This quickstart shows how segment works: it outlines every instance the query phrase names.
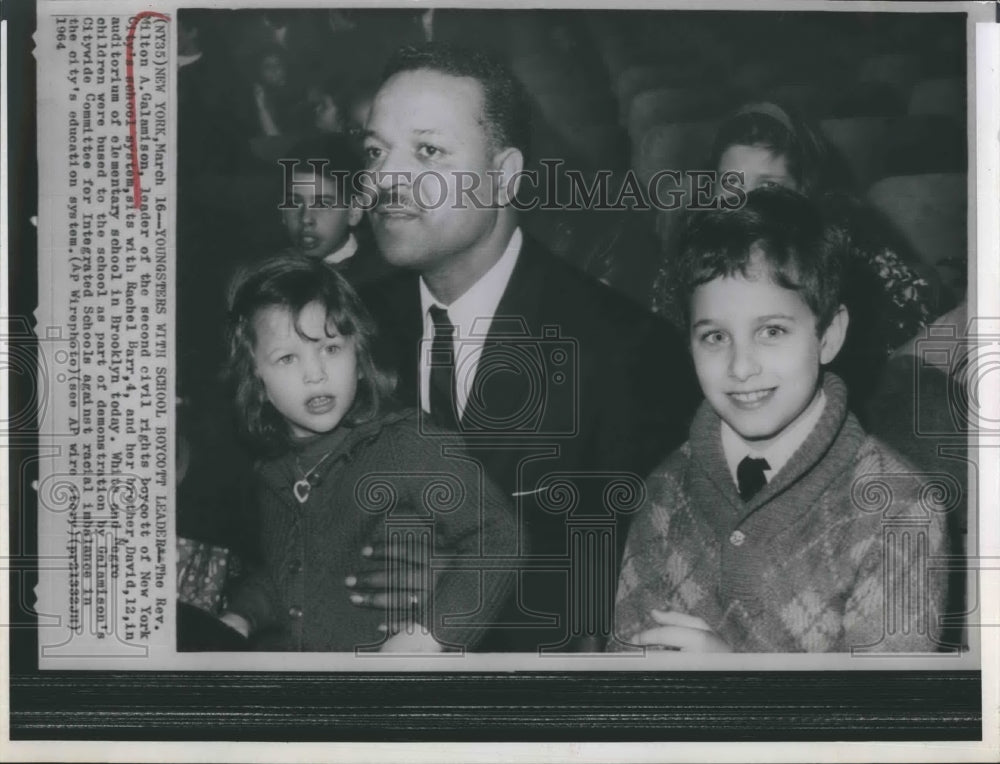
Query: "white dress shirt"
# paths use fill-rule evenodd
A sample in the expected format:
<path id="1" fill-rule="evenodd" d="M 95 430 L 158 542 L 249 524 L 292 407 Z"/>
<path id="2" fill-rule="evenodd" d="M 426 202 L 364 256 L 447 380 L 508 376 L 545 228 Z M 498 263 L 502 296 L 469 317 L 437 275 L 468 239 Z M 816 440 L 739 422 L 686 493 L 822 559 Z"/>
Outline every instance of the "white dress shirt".
<path id="1" fill-rule="evenodd" d="M 747 456 L 766 459 L 769 466 L 764 472 L 765 479 L 770 482 L 773 476 L 777 474 L 809 436 L 818 422 L 825 408 L 826 398 L 824 391 L 820 389 L 819 393 L 795 421 L 791 424 L 765 449 L 754 448 L 743 439 L 725 422 L 721 422 L 721 437 L 724 454 L 734 483 L 738 486 L 737 471 L 739 463 Z"/>
<path id="2" fill-rule="evenodd" d="M 500 301 L 506 289 L 520 253 L 523 238 L 520 229 L 516 228 L 503 254 L 495 264 L 459 298 L 446 306 L 435 299 L 423 279 L 419 280 L 422 315 L 424 319 L 423 336 L 419 358 L 420 398 L 422 409 L 428 413 L 430 409 L 429 381 L 430 377 L 430 354 L 434 333 L 434 326 L 429 312 L 432 305 L 447 309 L 449 320 L 456 328 L 453 339 L 458 417 L 463 415 L 487 335 Z"/>

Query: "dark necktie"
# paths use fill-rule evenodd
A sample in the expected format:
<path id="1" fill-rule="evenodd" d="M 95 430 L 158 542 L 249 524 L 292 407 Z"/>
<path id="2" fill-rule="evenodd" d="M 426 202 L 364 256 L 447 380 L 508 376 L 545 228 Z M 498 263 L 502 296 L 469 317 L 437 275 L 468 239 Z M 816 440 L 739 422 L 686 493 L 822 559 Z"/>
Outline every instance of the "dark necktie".
<path id="1" fill-rule="evenodd" d="M 431 306 L 430 313 L 434 326 L 434 334 L 431 349 L 429 390 L 430 412 L 435 423 L 444 428 L 458 430 L 458 419 L 455 398 L 455 365 L 453 339 L 455 328 L 448 318 L 447 310 L 438 306 Z"/>
<path id="2" fill-rule="evenodd" d="M 740 497 L 745 501 L 749 501 L 767 482 L 764 472 L 770 468 L 766 459 L 747 456 L 739 463 L 737 470 L 737 480 Z"/>

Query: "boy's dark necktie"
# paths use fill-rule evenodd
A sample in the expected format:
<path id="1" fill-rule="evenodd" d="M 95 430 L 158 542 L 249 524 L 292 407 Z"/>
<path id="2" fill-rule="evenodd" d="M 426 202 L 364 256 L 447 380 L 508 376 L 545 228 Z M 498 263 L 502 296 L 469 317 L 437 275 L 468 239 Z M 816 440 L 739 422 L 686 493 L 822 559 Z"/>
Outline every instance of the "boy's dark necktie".
<path id="1" fill-rule="evenodd" d="M 458 430 L 457 408 L 455 398 L 455 365 L 453 339 L 455 328 L 448 318 L 447 310 L 438 306 L 430 306 L 430 314 L 434 327 L 430 359 L 429 400 L 432 419 L 438 425 L 447 429 Z"/>
<path id="2" fill-rule="evenodd" d="M 739 464 L 737 470 L 737 478 L 739 494 L 744 501 L 748 501 L 762 488 L 767 484 L 764 472 L 770 468 L 766 459 L 747 456 Z"/>

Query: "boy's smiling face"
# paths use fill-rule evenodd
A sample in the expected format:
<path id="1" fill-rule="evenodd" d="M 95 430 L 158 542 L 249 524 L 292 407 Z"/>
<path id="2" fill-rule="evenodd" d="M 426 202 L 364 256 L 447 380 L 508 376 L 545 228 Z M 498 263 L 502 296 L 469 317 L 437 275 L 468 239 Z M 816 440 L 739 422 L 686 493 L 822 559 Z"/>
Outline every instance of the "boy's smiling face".
<path id="1" fill-rule="evenodd" d="M 765 262 L 759 252 L 753 255 L 746 277 L 738 273 L 730 277 L 721 277 L 696 287 L 691 300 L 690 340 L 693 360 L 701 388 L 713 409 L 740 437 L 761 449 L 765 448 L 802 414 L 818 393 L 820 366 L 833 360 L 842 345 L 847 323 L 846 311 L 841 307 L 826 331 L 817 335 L 817 317 L 798 293 L 775 283 Z"/>

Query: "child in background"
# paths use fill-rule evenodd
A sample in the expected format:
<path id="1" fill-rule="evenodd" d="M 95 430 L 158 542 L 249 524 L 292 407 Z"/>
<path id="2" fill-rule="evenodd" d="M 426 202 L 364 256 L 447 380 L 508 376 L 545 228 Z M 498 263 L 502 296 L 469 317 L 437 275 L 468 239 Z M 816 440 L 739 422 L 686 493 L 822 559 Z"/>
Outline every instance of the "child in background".
<path id="1" fill-rule="evenodd" d="M 264 566 L 232 594 L 222 620 L 251 639 L 256 650 L 349 651 L 381 644 L 383 650 L 440 650 L 443 645 L 472 648 L 507 594 L 500 579 L 471 570 L 438 572 L 430 582 L 430 603 L 406 602 L 412 608 L 397 618 L 398 603 L 391 603 L 390 612 L 355 607 L 344 584 L 365 548 L 384 544 L 391 525 L 423 526 L 436 562 L 502 553 L 513 546 L 515 529 L 509 503 L 466 459 L 442 457 L 441 439 L 422 435 L 413 412 L 388 410 L 392 381 L 372 360 L 373 322 L 347 282 L 322 261 L 290 255 L 268 259 L 237 277 L 230 294 L 229 369 L 244 430 L 264 455 L 257 468 L 261 543 Z M 417 589 L 404 579 L 406 572 L 386 569 L 390 590 Z M 442 624 L 443 616 L 474 612 L 474 625 Z M 425 630 L 414 637 L 416 623 Z"/>
<path id="2" fill-rule="evenodd" d="M 324 135 L 299 142 L 291 152 L 294 164 L 285 161 L 282 166 L 285 195 L 281 209 L 282 221 L 294 248 L 308 257 L 320 259 L 333 266 L 356 288 L 380 278 L 391 271 L 370 240 L 360 229 L 364 213 L 359 203 L 357 175 L 364 168 L 359 154 L 351 141 L 345 135 Z"/>
<path id="3" fill-rule="evenodd" d="M 331 78 L 323 82 L 314 82 L 308 86 L 306 98 L 313 112 L 313 129 L 322 134 L 342 134 L 347 132 L 347 122 L 343 107 L 343 98 L 340 94 L 339 78 Z"/>
<path id="4" fill-rule="evenodd" d="M 698 379 L 706 398 L 692 424 L 689 440 L 647 478 L 648 500 L 632 522 L 619 583 L 615 631 L 625 642 L 683 650 L 776 652 L 927 651 L 938 649 L 939 621 L 946 592 L 945 580 L 927 571 L 928 559 L 945 551 L 944 509 L 933 504 L 914 468 L 865 432 L 847 408 L 847 391 L 842 380 L 822 368 L 833 361 L 845 339 L 849 318 L 840 300 L 840 276 L 845 244 L 843 232 L 823 222 L 815 208 L 802 196 L 780 188 L 751 191 L 743 209 L 698 214 L 673 265 L 669 299 L 688 335 Z M 908 555 L 892 545 L 905 538 Z"/>
<path id="5" fill-rule="evenodd" d="M 274 45 L 262 50 L 257 58 L 255 75 L 252 89 L 258 124 L 258 135 L 262 136 L 273 137 L 300 132 L 306 125 L 303 118 L 305 114 L 303 96 L 296 73 L 291 71 L 286 52 L 279 46 Z"/>
<path id="6" fill-rule="evenodd" d="M 802 193 L 852 232 L 852 245 L 846 260 L 843 299 L 853 319 L 843 350 L 832 368 L 849 384 L 852 411 L 859 415 L 878 382 L 879 373 L 893 349 L 919 334 L 936 313 L 931 280 L 938 281 L 933 269 L 919 264 L 916 257 L 905 258 L 900 254 L 902 243 L 889 226 L 856 196 L 847 166 L 821 131 L 778 104 L 763 101 L 744 105 L 723 121 L 717 131 L 708 165 L 720 175 L 735 171 L 743 174 L 742 188 L 747 192 L 764 187 L 780 186 Z M 661 297 L 668 292 L 660 286 L 653 292 Z M 662 269 L 658 281 L 670 277 Z"/>

